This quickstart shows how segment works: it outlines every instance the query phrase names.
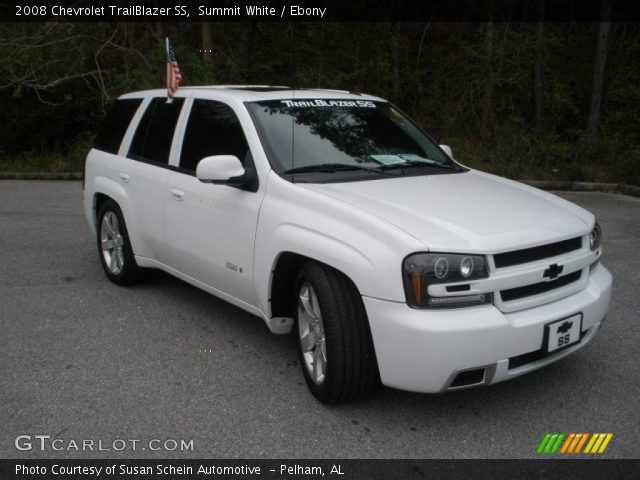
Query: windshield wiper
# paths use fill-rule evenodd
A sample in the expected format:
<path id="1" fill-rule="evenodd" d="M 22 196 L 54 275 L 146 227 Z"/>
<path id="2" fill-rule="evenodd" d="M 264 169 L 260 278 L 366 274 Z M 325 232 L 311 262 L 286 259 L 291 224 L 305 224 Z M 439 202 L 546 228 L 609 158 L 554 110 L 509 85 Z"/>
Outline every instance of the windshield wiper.
<path id="1" fill-rule="evenodd" d="M 283 174 L 308 173 L 318 172 L 319 173 L 333 173 L 341 171 L 363 171 L 380 174 L 388 174 L 383 172 L 378 168 L 371 168 L 348 164 L 340 163 L 327 163 L 325 164 L 319 164 L 302 166 L 289 169 L 284 171 Z"/>
<path id="2" fill-rule="evenodd" d="M 434 162 L 429 162 L 414 160 L 406 160 L 402 163 L 397 163 L 379 166 L 379 170 L 399 169 L 421 167 L 427 167 L 442 168 L 450 170 L 459 171 L 459 167 L 455 165 L 446 163 Z"/>

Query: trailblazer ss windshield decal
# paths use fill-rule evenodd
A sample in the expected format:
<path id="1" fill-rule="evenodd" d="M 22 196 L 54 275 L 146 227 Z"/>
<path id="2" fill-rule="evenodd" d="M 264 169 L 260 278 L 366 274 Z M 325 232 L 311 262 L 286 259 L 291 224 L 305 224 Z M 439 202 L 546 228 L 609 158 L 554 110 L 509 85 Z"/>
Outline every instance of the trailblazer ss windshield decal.
<path id="1" fill-rule="evenodd" d="M 373 101 L 356 100 L 358 101 L 344 100 L 331 100 L 314 99 L 310 100 L 299 100 L 301 101 L 286 100 L 280 101 L 288 107 L 352 107 L 373 108 L 377 107 Z"/>

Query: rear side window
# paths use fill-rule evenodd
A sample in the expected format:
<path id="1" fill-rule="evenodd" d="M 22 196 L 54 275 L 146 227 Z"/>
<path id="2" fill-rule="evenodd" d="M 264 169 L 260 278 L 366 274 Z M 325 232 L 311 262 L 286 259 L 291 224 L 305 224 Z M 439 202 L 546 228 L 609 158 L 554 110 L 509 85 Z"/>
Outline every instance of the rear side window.
<path id="1" fill-rule="evenodd" d="M 168 104 L 166 98 L 155 98 L 149 104 L 136 130 L 129 150 L 128 157 L 137 160 L 154 163 L 168 164 L 171 145 L 175 128 L 184 100 L 183 98 L 175 98 Z"/>
<path id="2" fill-rule="evenodd" d="M 117 154 L 124 136 L 134 115 L 142 102 L 142 99 L 122 99 L 116 101 L 107 115 L 94 142 L 94 148 L 113 154 Z"/>
<path id="3" fill-rule="evenodd" d="M 180 162 L 180 168 L 194 172 L 199 161 L 208 156 L 219 155 L 236 155 L 244 165 L 249 151 L 248 144 L 239 120 L 234 111 L 228 105 L 216 101 L 196 99 L 193 104 L 189 117 L 183 141 Z"/>

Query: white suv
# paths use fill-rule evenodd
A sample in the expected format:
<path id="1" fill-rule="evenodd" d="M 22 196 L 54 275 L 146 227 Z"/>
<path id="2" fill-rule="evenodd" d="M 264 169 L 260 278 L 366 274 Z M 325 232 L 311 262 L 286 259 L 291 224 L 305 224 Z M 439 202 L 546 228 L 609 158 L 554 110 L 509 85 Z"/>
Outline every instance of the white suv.
<path id="1" fill-rule="evenodd" d="M 256 86 L 182 87 L 170 102 L 161 89 L 122 95 L 110 112 L 86 160 L 84 202 L 86 216 L 97 237 L 100 260 L 109 279 L 121 285 L 140 280 L 143 268 L 160 268 L 263 319 L 273 334 L 295 331 L 303 374 L 312 393 L 327 404 L 361 397 L 378 384 L 419 392 L 438 392 L 496 383 L 538 369 L 582 348 L 595 336 L 609 308 L 612 277 L 601 263 L 600 229 L 591 213 L 549 193 L 465 167 L 453 160 L 450 148 L 438 145 L 394 106 L 380 98 L 342 91 Z"/>

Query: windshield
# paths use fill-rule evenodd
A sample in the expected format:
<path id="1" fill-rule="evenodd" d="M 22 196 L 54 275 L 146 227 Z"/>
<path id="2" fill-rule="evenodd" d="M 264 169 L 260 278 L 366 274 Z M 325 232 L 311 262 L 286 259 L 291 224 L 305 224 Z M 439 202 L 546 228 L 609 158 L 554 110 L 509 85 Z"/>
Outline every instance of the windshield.
<path id="1" fill-rule="evenodd" d="M 249 107 L 257 123 L 275 170 L 283 174 L 320 172 L 331 173 L 338 171 L 379 172 L 396 169 L 423 167 L 425 173 L 432 173 L 441 167 L 450 170 L 434 173 L 451 173 L 459 168 L 436 144 L 400 112 L 388 103 L 359 100 L 304 99 L 300 100 L 273 100 L 248 103 Z"/>

